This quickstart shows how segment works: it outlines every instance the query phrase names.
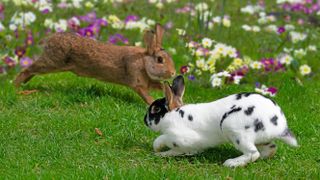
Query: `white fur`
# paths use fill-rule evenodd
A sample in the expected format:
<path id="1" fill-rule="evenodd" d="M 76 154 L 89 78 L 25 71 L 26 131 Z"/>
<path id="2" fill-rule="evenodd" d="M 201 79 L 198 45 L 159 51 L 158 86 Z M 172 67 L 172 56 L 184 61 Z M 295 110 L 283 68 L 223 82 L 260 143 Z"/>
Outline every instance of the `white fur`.
<path id="1" fill-rule="evenodd" d="M 260 157 L 268 157 L 274 155 L 275 151 L 275 145 L 270 142 L 275 139 L 281 139 L 288 143 L 287 139 L 290 139 L 289 145 L 297 146 L 297 142 L 295 138 L 287 135 L 282 135 L 288 129 L 286 119 L 279 106 L 274 104 L 271 100 L 258 94 L 250 94 L 247 98 L 242 94 L 241 98 L 237 101 L 237 95 L 231 95 L 213 102 L 207 103 L 185 105 L 179 108 L 185 113 L 182 119 L 180 112 L 175 109 L 165 114 L 158 124 L 151 124 L 150 128 L 156 131 L 160 131 L 162 135 L 155 140 L 153 146 L 158 155 L 163 156 L 191 155 L 203 151 L 208 148 L 217 146 L 223 143 L 230 142 L 239 150 L 244 154 L 241 156 L 233 159 L 229 159 L 225 161 L 224 165 L 230 167 L 243 166 L 258 159 Z M 236 108 L 241 107 L 241 110 L 230 114 L 224 119 L 221 128 L 220 125 L 223 115 L 231 111 L 233 106 Z M 263 123 L 264 130 L 255 131 L 254 121 L 257 119 Z M 251 115 L 247 115 L 243 112 L 250 106 L 255 106 Z M 270 120 L 275 115 L 278 117 L 276 126 Z M 171 148 L 165 152 L 160 152 L 164 146 Z M 194 118 L 191 122 L 188 118 L 189 114 Z M 247 130 L 245 126 L 250 126 Z M 269 148 L 272 144 L 274 148 Z"/>

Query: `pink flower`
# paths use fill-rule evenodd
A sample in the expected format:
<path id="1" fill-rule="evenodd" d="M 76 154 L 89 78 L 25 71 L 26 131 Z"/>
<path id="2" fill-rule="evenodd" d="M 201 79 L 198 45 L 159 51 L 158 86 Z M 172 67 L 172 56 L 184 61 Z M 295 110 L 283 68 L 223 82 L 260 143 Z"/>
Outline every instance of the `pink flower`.
<path id="1" fill-rule="evenodd" d="M 182 66 L 180 69 L 181 74 L 185 74 L 185 73 L 189 72 L 189 67 L 187 66 Z"/>

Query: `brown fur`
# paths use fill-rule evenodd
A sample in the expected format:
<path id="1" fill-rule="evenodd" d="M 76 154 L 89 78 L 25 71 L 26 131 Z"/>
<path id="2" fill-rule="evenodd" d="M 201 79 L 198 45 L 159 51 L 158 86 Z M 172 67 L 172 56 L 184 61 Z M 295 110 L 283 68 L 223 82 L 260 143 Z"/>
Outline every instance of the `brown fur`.
<path id="1" fill-rule="evenodd" d="M 172 86 L 170 86 L 169 82 L 165 81 L 163 85 L 163 89 L 167 103 L 168 109 L 170 111 L 176 108 L 182 107 L 184 103 L 183 102 L 182 98 L 185 90 L 184 81 L 182 76 L 178 77 L 180 78 L 175 78 L 173 82 Z"/>
<path id="2" fill-rule="evenodd" d="M 35 75 L 55 72 L 70 71 L 80 76 L 90 77 L 98 79 L 102 81 L 115 83 L 128 86 L 137 92 L 143 98 L 146 103 L 151 104 L 154 100 L 149 94 L 150 88 L 161 89 L 161 85 L 160 80 L 168 79 L 175 75 L 175 69 L 174 64 L 169 54 L 164 51 L 161 47 L 161 43 L 164 30 L 158 23 L 156 26 L 156 35 L 151 31 L 146 31 L 144 39 L 146 45 L 146 49 L 140 47 L 130 46 L 118 46 L 104 43 L 88 38 L 82 37 L 72 33 L 56 33 L 49 37 L 44 44 L 44 51 L 38 59 L 29 67 L 23 70 L 17 77 L 14 82 L 17 88 L 22 83 L 26 83 Z"/>

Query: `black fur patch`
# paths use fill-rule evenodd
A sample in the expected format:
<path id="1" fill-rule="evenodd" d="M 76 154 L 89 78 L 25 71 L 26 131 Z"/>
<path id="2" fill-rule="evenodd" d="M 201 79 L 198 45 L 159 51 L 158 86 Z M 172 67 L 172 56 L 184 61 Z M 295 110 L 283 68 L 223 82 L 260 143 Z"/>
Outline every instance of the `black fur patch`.
<path id="1" fill-rule="evenodd" d="M 193 121 L 193 117 L 190 113 L 188 116 L 188 120 L 191 121 Z"/>
<path id="2" fill-rule="evenodd" d="M 230 109 L 234 109 L 236 106 L 237 105 L 233 105 Z"/>
<path id="3" fill-rule="evenodd" d="M 262 121 L 259 121 L 259 119 L 257 119 L 253 122 L 255 123 L 253 124 L 255 128 L 254 131 L 257 132 L 261 130 L 262 131 L 266 130 L 265 129 L 264 125 L 263 125 Z"/>
<path id="4" fill-rule="evenodd" d="M 256 106 L 252 106 L 248 107 L 248 109 L 244 111 L 245 114 L 249 116 L 250 115 L 252 114 L 255 107 Z"/>
<path id="5" fill-rule="evenodd" d="M 179 113 L 182 118 L 184 117 L 184 111 L 183 110 L 179 110 Z"/>
<path id="6" fill-rule="evenodd" d="M 277 124 L 278 116 L 274 115 L 270 120 L 272 124 L 274 124 L 276 127 L 278 123 Z"/>
<path id="7" fill-rule="evenodd" d="M 255 94 L 254 93 L 248 92 L 244 93 L 240 93 L 236 95 L 236 100 L 240 100 L 242 98 L 242 94 L 244 97 L 247 97 L 251 95 L 251 94 Z"/>
<path id="8" fill-rule="evenodd" d="M 225 113 L 222 118 L 220 122 L 220 127 L 222 130 L 222 125 L 223 121 L 227 118 L 227 116 L 231 114 L 242 110 L 242 108 L 240 107 L 236 107 L 238 108 L 235 108 L 230 111 Z"/>
<path id="9" fill-rule="evenodd" d="M 178 147 L 178 146 L 174 141 L 173 144 L 174 147 Z"/>
<path id="10" fill-rule="evenodd" d="M 250 127 L 251 126 L 247 125 L 246 124 L 245 129 L 249 129 Z"/>
<path id="11" fill-rule="evenodd" d="M 242 96 L 242 93 L 240 93 L 236 95 L 236 100 L 240 100 Z"/>
<path id="12" fill-rule="evenodd" d="M 147 113 L 144 118 L 144 121 L 147 126 L 149 126 L 153 123 L 151 123 L 153 120 L 156 125 L 160 122 L 160 120 L 168 111 L 166 107 L 166 99 L 164 98 L 156 100 L 150 105 L 150 106 Z M 151 110 L 155 107 L 161 108 L 160 109 L 160 111 L 156 113 L 151 113 Z"/>
<path id="13" fill-rule="evenodd" d="M 240 140 L 238 139 L 236 139 L 236 143 L 239 145 L 240 144 Z"/>
<path id="14" fill-rule="evenodd" d="M 174 111 L 178 112 L 180 109 L 181 108 L 178 108 Z"/>
<path id="15" fill-rule="evenodd" d="M 268 147 L 272 148 L 276 148 L 276 145 L 274 144 L 272 144 Z"/>
<path id="16" fill-rule="evenodd" d="M 285 136 L 295 137 L 294 136 L 293 134 L 287 127 L 282 134 L 280 135 L 284 137 Z"/>

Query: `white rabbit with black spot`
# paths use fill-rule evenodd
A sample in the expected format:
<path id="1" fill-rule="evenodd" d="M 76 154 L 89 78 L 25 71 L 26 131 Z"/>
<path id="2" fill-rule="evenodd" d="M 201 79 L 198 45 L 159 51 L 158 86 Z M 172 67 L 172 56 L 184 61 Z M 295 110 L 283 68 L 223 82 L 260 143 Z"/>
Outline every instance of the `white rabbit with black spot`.
<path id="1" fill-rule="evenodd" d="M 297 147 L 298 143 L 292 132 L 288 128 L 286 119 L 280 107 L 272 100 L 259 94 L 253 93 L 242 93 L 228 96 L 224 98 L 208 103 L 191 104 L 183 105 L 182 99 L 184 92 L 184 81 L 182 76 L 178 76 L 174 79 L 172 87 L 166 81 L 164 85 L 165 97 L 152 102 L 144 119 L 146 125 L 153 130 L 162 133 L 154 142 L 153 147 L 155 152 L 161 156 L 169 156 L 190 155 L 195 154 L 224 143 L 230 142 L 239 150 L 244 154 L 240 156 L 232 159 L 225 160 L 224 165 L 230 167 L 243 166 L 260 158 L 272 157 L 276 151 L 276 145 L 272 142 L 277 139 L 281 140 L 287 144 Z M 168 147 L 169 151 L 160 152 L 163 147 Z"/>

